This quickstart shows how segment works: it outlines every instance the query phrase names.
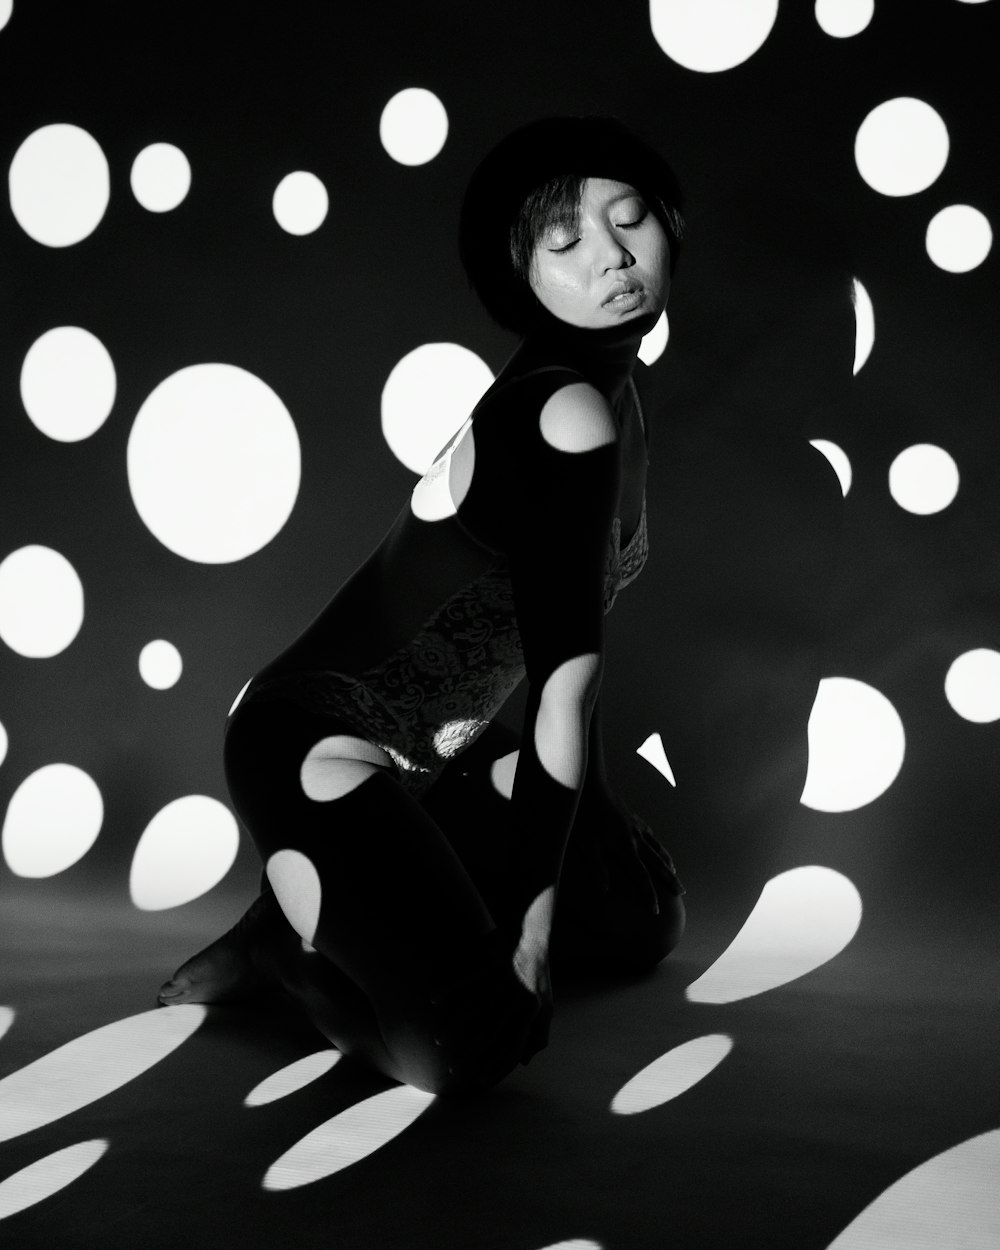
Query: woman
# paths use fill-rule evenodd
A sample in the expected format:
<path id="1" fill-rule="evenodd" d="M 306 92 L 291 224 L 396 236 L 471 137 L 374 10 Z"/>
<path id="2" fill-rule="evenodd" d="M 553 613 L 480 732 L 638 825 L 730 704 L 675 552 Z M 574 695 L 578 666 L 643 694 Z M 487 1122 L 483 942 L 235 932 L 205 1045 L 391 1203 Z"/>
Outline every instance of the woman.
<path id="1" fill-rule="evenodd" d="M 492 316 L 524 337 L 496 381 L 423 479 L 382 543 L 298 639 L 253 680 L 226 727 L 226 770 L 234 804 L 265 862 L 265 892 L 233 930 L 183 966 L 159 992 L 162 1004 L 244 998 L 278 984 L 293 996 L 332 1043 L 400 1080 L 437 1093 L 487 1088 L 546 1044 L 552 1005 L 548 971 L 550 944 L 557 963 L 640 969 L 654 966 L 679 939 L 685 915 L 673 864 L 649 830 L 620 806 L 606 787 L 596 706 L 602 670 L 604 613 L 646 559 L 646 433 L 632 377 L 639 343 L 663 311 L 682 233 L 676 181 L 664 161 L 620 124 L 604 117 L 533 122 L 502 141 L 474 173 L 463 204 L 459 246 L 472 283 Z M 492 720 L 526 674 L 529 693 L 521 743 Z"/>

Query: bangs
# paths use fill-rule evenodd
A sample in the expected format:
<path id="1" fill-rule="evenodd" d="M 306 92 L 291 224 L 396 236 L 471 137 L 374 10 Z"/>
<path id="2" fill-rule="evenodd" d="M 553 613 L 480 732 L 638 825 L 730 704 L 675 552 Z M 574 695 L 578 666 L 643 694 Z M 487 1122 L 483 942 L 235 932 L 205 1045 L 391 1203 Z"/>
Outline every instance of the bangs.
<path id="1" fill-rule="evenodd" d="M 515 272 L 527 281 L 535 247 L 539 240 L 548 230 L 560 227 L 574 230 L 578 227 L 580 203 L 585 179 L 577 175 L 562 175 L 551 179 L 529 193 L 510 229 L 510 253 Z"/>

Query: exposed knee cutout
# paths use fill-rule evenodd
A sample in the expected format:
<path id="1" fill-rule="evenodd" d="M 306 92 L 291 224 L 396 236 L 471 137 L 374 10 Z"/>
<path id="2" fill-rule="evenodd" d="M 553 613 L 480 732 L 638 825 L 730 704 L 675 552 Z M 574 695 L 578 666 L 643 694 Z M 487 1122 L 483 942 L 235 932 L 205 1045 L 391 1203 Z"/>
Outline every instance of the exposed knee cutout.
<path id="1" fill-rule="evenodd" d="M 378 768 L 393 769 L 392 759 L 383 749 L 361 738 L 347 735 L 335 735 L 323 739 L 314 745 L 307 754 L 300 769 L 300 780 L 303 791 L 308 798 L 317 802 L 329 802 L 343 797 L 355 789 L 376 772 Z"/>
<path id="2" fill-rule="evenodd" d="M 589 383 L 581 382 L 567 385 L 556 391 L 543 406 L 539 419 L 540 431 L 545 442 L 557 450 L 569 453 L 587 452 L 617 441 L 617 429 L 611 409 L 603 395 Z"/>
<path id="3" fill-rule="evenodd" d="M 587 725 L 580 712 L 593 694 L 600 663 L 597 653 L 588 653 L 563 662 L 550 676 L 544 685 L 535 722 L 534 739 L 536 754 L 543 768 L 556 782 L 575 790 L 582 781 L 586 745 Z"/>
<path id="4" fill-rule="evenodd" d="M 322 890 L 318 872 L 307 856 L 293 849 L 281 849 L 268 859 L 265 871 L 282 911 L 291 925 L 305 941 L 312 945 L 318 925 L 322 899 Z"/>
<path id="5" fill-rule="evenodd" d="M 495 791 L 507 800 L 511 798 L 519 755 L 520 751 L 516 750 L 492 762 L 490 769 L 490 781 Z"/>

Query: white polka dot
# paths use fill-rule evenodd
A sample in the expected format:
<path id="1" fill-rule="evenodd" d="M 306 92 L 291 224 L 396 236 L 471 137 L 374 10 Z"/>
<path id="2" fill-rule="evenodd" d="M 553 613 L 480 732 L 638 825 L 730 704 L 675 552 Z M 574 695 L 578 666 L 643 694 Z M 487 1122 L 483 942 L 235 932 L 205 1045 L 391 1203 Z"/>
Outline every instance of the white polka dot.
<path id="1" fill-rule="evenodd" d="M 108 1141 L 100 1139 L 94 1139 L 63 1148 L 27 1166 L 0 1182 L 0 1220 L 25 1210 L 59 1192 L 94 1166 L 107 1150 Z"/>
<path id="2" fill-rule="evenodd" d="M 176 684 L 181 675 L 183 666 L 180 654 L 174 645 L 164 640 L 154 640 L 144 646 L 140 654 L 138 664 L 141 677 L 150 687 L 160 690 L 168 689 Z"/>
<path id="3" fill-rule="evenodd" d="M 587 727 L 582 714 L 583 702 L 588 692 L 592 690 L 599 668 L 599 658 L 596 653 L 588 653 L 565 661 L 546 680 L 541 693 L 534 729 L 534 746 L 540 764 L 553 780 L 573 790 L 581 783 Z"/>
<path id="4" fill-rule="evenodd" d="M 49 658 L 63 651 L 73 642 L 82 625 L 84 613 L 83 586 L 69 561 L 59 553 L 47 547 L 31 545 L 11 553 L 0 565 L 0 638 L 17 653 L 30 658 Z"/>
<path id="5" fill-rule="evenodd" d="M 191 168 L 186 156 L 180 149 L 170 143 L 155 143 L 144 148 L 135 159 L 131 168 L 130 181 L 133 194 L 141 206 L 152 212 L 160 213 L 173 210 L 182 202 L 188 193 L 191 183 Z"/>
<path id="6" fill-rule="evenodd" d="M 12 872 L 26 878 L 44 878 L 60 873 L 80 860 L 94 844 L 102 827 L 104 811 L 100 790 L 88 774 L 78 767 L 63 763 L 54 763 L 38 769 L 21 782 L 11 798 L 3 826 L 2 841 L 4 857 Z"/>
<path id="7" fill-rule="evenodd" d="M 15 1018 L 15 1012 L 13 1008 L 8 1006 L 0 1006 L 0 1039 L 5 1035 L 13 1023 Z"/>
<path id="8" fill-rule="evenodd" d="M 979 723 L 988 723 L 1000 720 L 1000 652 L 984 647 L 961 654 L 951 665 L 946 676 L 944 688 L 947 700 L 956 714 L 969 721 Z"/>
<path id="9" fill-rule="evenodd" d="M 993 234 L 989 221 L 983 213 L 971 206 L 958 204 L 941 209 L 930 221 L 926 235 L 926 247 L 929 257 L 940 268 L 951 273 L 965 273 L 981 265 L 991 250 Z"/>
<path id="10" fill-rule="evenodd" d="M 850 460 L 841 448 L 834 443 L 827 440 L 815 439 L 810 441 L 811 445 L 825 457 L 833 468 L 837 475 L 842 493 L 845 498 L 848 493 L 852 483 L 852 470 Z"/>
<path id="11" fill-rule="evenodd" d="M 73 442 L 88 438 L 105 422 L 113 407 L 116 391 L 115 369 L 107 349 L 93 334 L 77 326 L 63 326 L 47 331 L 28 350 L 21 370 L 20 385 L 22 401 L 29 418 L 41 432 L 58 441 Z"/>
<path id="12" fill-rule="evenodd" d="M 1000 1130 L 994 1129 L 954 1146 L 923 1163 L 898 1180 L 870 1204 L 829 1245 L 826 1250 L 876 1250 L 881 1247 L 901 1247 L 932 1250 L 994 1250 L 1000 1240 L 1000 1219 L 997 1201 L 997 1178 L 1000 1173 Z"/>
<path id="13" fill-rule="evenodd" d="M 12 161 L 9 176 L 11 209 L 20 226 L 35 241 L 51 247 L 61 247 L 76 244 L 91 234 L 103 218 L 109 200 L 110 186 L 108 163 L 100 146 L 90 134 L 75 125 L 58 123 L 39 128 L 20 145 Z"/>
<path id="14" fill-rule="evenodd" d="M 643 758 L 665 777 L 672 786 L 676 787 L 676 780 L 671 766 L 667 758 L 661 736 L 657 733 L 653 733 L 641 744 L 636 753 Z"/>
<path id="15" fill-rule="evenodd" d="M 638 358 L 649 367 L 659 359 L 666 347 L 669 339 L 669 323 L 665 309 L 654 326 L 642 339 L 638 352 Z"/>
<path id="16" fill-rule="evenodd" d="M 198 1003 L 155 1009 L 104 1026 L 70 1042 L 0 1080 L 0 1141 L 6 1141 L 50 1124 L 118 1090 L 169 1055 L 195 1032 L 206 1016 L 206 1008 Z"/>
<path id="17" fill-rule="evenodd" d="M 239 845 L 239 833 L 235 818 L 224 804 L 208 796 L 188 795 L 170 802 L 153 817 L 140 837 L 132 859 L 129 885 L 132 901 L 139 910 L 154 911 L 176 907 L 200 897 L 220 882 L 235 861 Z"/>
<path id="18" fill-rule="evenodd" d="M 392 761 L 385 751 L 363 739 L 345 735 L 333 735 L 320 740 L 308 752 L 300 768 L 300 784 L 305 795 L 312 801 L 321 802 L 335 801 L 350 793 L 373 775 L 377 768 L 392 768 Z"/>
<path id="19" fill-rule="evenodd" d="M 341 1058 L 341 1053 L 334 1049 L 324 1049 L 302 1058 L 284 1067 L 261 1082 L 247 1095 L 243 1105 L 250 1107 L 265 1105 L 291 1095 L 330 1071 Z"/>
<path id="20" fill-rule="evenodd" d="M 826 867 L 808 866 L 786 871 L 767 882 L 751 914 L 722 956 L 685 991 L 689 1001 L 715 1004 L 735 1002 L 782 986 L 811 972 L 833 959 L 850 943 L 860 926 L 862 907 L 860 895 L 848 878 Z"/>
<path id="21" fill-rule="evenodd" d="M 860 33 L 868 26 L 874 13 L 874 0 L 816 0 L 815 9 L 816 20 L 823 31 L 832 37 L 841 38 L 851 37 Z"/>
<path id="22" fill-rule="evenodd" d="M 809 756 L 807 776 L 800 802 L 810 809 L 827 812 L 841 812 L 854 810 L 874 801 L 892 785 L 901 768 L 905 752 L 905 734 L 898 714 L 888 699 L 874 688 L 858 680 L 842 677 L 831 677 L 821 680 L 808 723 Z"/>
<path id="23" fill-rule="evenodd" d="M 266 863 L 266 874 L 286 918 L 299 935 L 311 944 L 314 944 L 322 906 L 322 888 L 318 873 L 310 860 L 302 853 L 292 849 L 283 849 L 272 855 Z"/>
<path id="24" fill-rule="evenodd" d="M 411 511 L 419 519 L 433 523 L 456 515 L 467 494 L 473 478 L 475 461 L 475 444 L 471 420 L 467 420 L 442 453 L 417 484 L 411 495 Z"/>
<path id="25" fill-rule="evenodd" d="M 868 360 L 875 342 L 875 323 L 873 306 L 869 294 L 858 278 L 853 279 L 853 300 L 856 323 L 855 356 L 853 370 L 855 377 Z"/>
<path id="26" fill-rule="evenodd" d="M 0 765 L 5 761 L 8 749 L 8 736 L 5 727 L 0 722 Z"/>
<path id="27" fill-rule="evenodd" d="M 6 26 L 10 19 L 13 9 L 13 0 L 0 0 L 0 31 Z"/>
<path id="28" fill-rule="evenodd" d="M 423 474 L 431 467 L 443 447 L 460 431 L 476 404 L 493 382 L 493 374 L 478 355 L 456 343 L 442 342 L 425 344 L 412 350 L 394 366 L 384 386 L 381 401 L 381 421 L 383 434 L 394 455 L 413 472 Z"/>
<path id="29" fill-rule="evenodd" d="M 650 18 L 653 37 L 666 55 L 682 66 L 699 72 L 718 72 L 733 68 L 749 59 L 765 42 L 774 24 L 778 8 L 778 0 L 650 0 Z"/>
<path id="30" fill-rule="evenodd" d="M 949 139 L 946 126 L 939 114 L 927 103 L 911 97 L 899 97 L 884 102 L 872 110 L 861 124 L 855 141 L 855 160 L 861 177 L 874 190 L 888 196 L 903 196 L 917 193 L 932 185 L 944 169 L 949 154 Z"/>
<path id="31" fill-rule="evenodd" d="M 390 99 L 382 112 L 379 129 L 381 141 L 387 153 L 400 164 L 414 166 L 427 163 L 439 154 L 447 138 L 448 120 L 446 110 L 438 97 L 424 88 L 413 87 L 402 90 Z"/>
<path id="32" fill-rule="evenodd" d="M 549 946 L 555 898 L 555 886 L 550 886 L 541 892 L 528 908 L 524 918 L 519 944 L 513 956 L 513 967 L 516 975 L 523 985 L 534 994 L 546 988 L 548 977 L 546 965 Z"/>
<path id="33" fill-rule="evenodd" d="M 272 207 L 276 222 L 287 232 L 299 237 L 316 231 L 326 218 L 329 207 L 329 197 L 325 186 L 315 174 L 305 171 L 296 171 L 285 176 L 278 185 L 273 196 Z"/>
<path id="34" fill-rule="evenodd" d="M 613 1113 L 625 1115 L 640 1113 L 659 1106 L 679 1096 L 698 1083 L 714 1070 L 731 1051 L 733 1046 L 732 1038 L 723 1034 L 712 1034 L 693 1039 L 667 1052 L 630 1079 L 613 1098 L 610 1109 Z"/>
<path id="35" fill-rule="evenodd" d="M 232 715 L 240 705 L 253 679 L 251 678 L 243 685 L 235 698 L 227 714 L 227 717 Z"/>
<path id="36" fill-rule="evenodd" d="M 590 1239 L 585 1239 L 576 1238 L 552 1244 L 541 1249 L 543 1250 L 603 1250 L 602 1244 Z"/>
<path id="37" fill-rule="evenodd" d="M 941 511 L 953 502 L 959 488 L 959 474 L 954 459 L 942 448 L 929 444 L 917 444 L 903 451 L 893 461 L 889 471 L 889 490 L 898 505 L 913 514 L 928 515 Z"/>
<path id="38" fill-rule="evenodd" d="M 212 564 L 240 560 L 263 548 L 280 531 L 294 507 L 300 480 L 300 446 L 293 419 L 274 391 L 253 374 L 229 364 L 201 364 L 181 369 L 159 384 L 141 406 L 129 437 L 127 459 L 129 485 L 137 512 L 156 538 L 174 553 L 193 561 Z"/>
<path id="39" fill-rule="evenodd" d="M 367 1157 L 395 1138 L 414 1122 L 435 1100 L 434 1095 L 407 1085 L 400 1085 L 372 1096 L 346 1109 L 312 1130 L 271 1165 L 264 1177 L 263 1188 L 267 1191 L 289 1190 L 324 1179 Z"/>
<path id="40" fill-rule="evenodd" d="M 516 750 L 492 762 L 490 769 L 490 781 L 495 791 L 507 800 L 511 799 L 520 752 Z"/>

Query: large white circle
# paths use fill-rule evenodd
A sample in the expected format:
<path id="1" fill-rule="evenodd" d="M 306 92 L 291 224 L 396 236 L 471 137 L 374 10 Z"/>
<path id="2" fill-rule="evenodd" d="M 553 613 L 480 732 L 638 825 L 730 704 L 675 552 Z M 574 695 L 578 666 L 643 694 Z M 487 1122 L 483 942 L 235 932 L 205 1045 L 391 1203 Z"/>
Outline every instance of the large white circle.
<path id="1" fill-rule="evenodd" d="M 222 563 L 240 560 L 261 549 L 280 531 L 295 504 L 300 480 L 300 446 L 293 419 L 274 391 L 253 374 L 229 364 L 199 364 L 182 369 L 159 384 L 141 406 L 128 441 L 127 461 L 129 485 L 138 514 L 157 539 L 176 554 L 200 563 Z"/>
<path id="2" fill-rule="evenodd" d="M 75 638 L 83 622 L 84 596 L 82 584 L 74 568 L 64 556 L 50 548 L 38 545 L 28 545 L 8 555 L 0 565 L 0 638 L 18 654 L 32 658 L 49 658 L 65 650 Z"/>
<path id="3" fill-rule="evenodd" d="M 479 356 L 460 345 L 445 342 L 425 344 L 411 351 L 394 366 L 383 388 L 381 407 L 381 423 L 384 436 L 391 450 L 406 467 L 421 475 L 427 472 L 445 445 L 462 427 L 474 406 L 493 382 L 493 374 Z"/>
<path id="4" fill-rule="evenodd" d="M 427 163 L 439 154 L 445 143 L 448 131 L 448 116 L 443 104 L 435 94 L 424 88 L 412 87 L 400 91 L 389 100 L 382 112 L 379 129 L 381 142 L 387 153 L 399 163 L 410 166 Z"/>
<path id="5" fill-rule="evenodd" d="M 133 193 L 141 206 L 152 212 L 165 212 L 176 208 L 186 197 L 191 185 L 191 168 L 186 156 L 178 147 L 168 143 L 156 143 L 146 147 L 137 155 L 131 169 L 130 182 Z"/>
<path id="6" fill-rule="evenodd" d="M 90 134 L 75 125 L 56 123 L 37 129 L 20 145 L 10 166 L 9 187 L 12 212 L 22 229 L 37 242 L 54 248 L 76 244 L 91 234 L 103 218 L 110 196 L 109 165 L 100 146 Z"/>
<path id="7" fill-rule="evenodd" d="M 176 647 L 166 640 L 158 639 L 148 643 L 143 647 L 139 657 L 138 665 L 141 677 L 150 687 L 160 690 L 167 689 L 176 684 L 181 675 L 183 667 L 182 659 Z"/>
<path id="8" fill-rule="evenodd" d="M 941 210 L 930 221 L 926 235 L 926 249 L 931 260 L 941 269 L 954 273 L 964 273 L 976 268 L 985 260 L 991 249 L 993 236 L 990 222 L 982 212 L 968 205 L 954 204 Z"/>
<path id="9" fill-rule="evenodd" d="M 979 648 L 960 655 L 951 665 L 945 679 L 945 694 L 950 705 L 957 714 L 966 720 L 978 723 L 987 723 L 1000 720 L 1000 653 L 993 649 Z"/>
<path id="10" fill-rule="evenodd" d="M 116 374 L 110 354 L 97 337 L 78 326 L 61 326 L 48 331 L 37 339 L 28 351 L 22 366 L 20 381 L 21 398 L 28 416 L 38 429 L 56 441 L 73 442 L 88 438 L 105 422 L 113 407 L 116 391 Z"/>
<path id="11" fill-rule="evenodd" d="M 870 356 L 875 340 L 875 322 L 872 301 L 866 289 L 858 278 L 853 278 L 853 301 L 856 323 L 855 357 L 852 372 L 856 376 Z"/>
<path id="12" fill-rule="evenodd" d="M 278 185 L 273 196 L 272 207 L 276 222 L 288 233 L 300 236 L 314 232 L 324 221 L 328 213 L 329 199 L 325 186 L 317 176 L 308 171 L 296 171 L 285 176 Z"/>
<path id="13" fill-rule="evenodd" d="M 911 97 L 897 97 L 884 102 L 870 112 L 859 127 L 855 143 L 855 159 L 860 176 L 874 190 L 888 196 L 904 196 L 918 193 L 931 185 L 944 169 L 949 154 L 949 137 L 944 121 L 928 103 Z"/>
<path id="14" fill-rule="evenodd" d="M 821 681 L 808 723 L 809 760 L 806 780 L 800 802 L 806 807 L 823 812 L 843 812 L 857 809 L 873 801 L 886 791 L 899 773 L 905 753 L 905 736 L 901 720 L 891 702 L 876 689 L 858 680 L 832 676 Z"/>
<path id="15" fill-rule="evenodd" d="M 778 9 L 778 0 L 650 0 L 650 20 L 653 37 L 664 53 L 685 68 L 701 72 L 717 72 L 731 69 L 749 59 L 763 44 L 773 28 Z"/>
<path id="16" fill-rule="evenodd" d="M 825 34 L 838 38 L 851 37 L 863 31 L 869 24 L 874 13 L 874 0 L 816 0 L 815 9 L 816 20 Z"/>
<path id="17" fill-rule="evenodd" d="M 833 468 L 837 475 L 843 497 L 849 492 L 852 482 L 852 469 L 850 461 L 845 452 L 836 444 L 827 440 L 816 439 L 810 440 L 810 444 L 824 455 Z"/>
<path id="18" fill-rule="evenodd" d="M 95 842 L 103 822 L 103 801 L 98 787 L 86 772 L 70 764 L 56 763 L 39 768 L 20 784 L 10 800 L 2 832 L 3 853 L 10 870 L 21 877 L 39 878 L 51 876 L 63 871 L 82 858 Z"/>
<path id="19" fill-rule="evenodd" d="M 889 487 L 892 497 L 901 508 L 918 515 L 928 515 L 941 511 L 952 503 L 959 488 L 959 473 L 955 461 L 944 449 L 931 444 L 918 444 L 904 450 L 893 461 L 889 471 Z"/>
<path id="20" fill-rule="evenodd" d="M 161 910 L 181 905 L 201 896 L 221 881 L 235 861 L 240 841 L 236 819 L 224 804 L 208 796 L 190 795 L 169 802 L 148 824 L 136 847 L 130 871 L 130 895 L 135 906 L 143 911 Z"/>

